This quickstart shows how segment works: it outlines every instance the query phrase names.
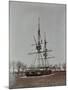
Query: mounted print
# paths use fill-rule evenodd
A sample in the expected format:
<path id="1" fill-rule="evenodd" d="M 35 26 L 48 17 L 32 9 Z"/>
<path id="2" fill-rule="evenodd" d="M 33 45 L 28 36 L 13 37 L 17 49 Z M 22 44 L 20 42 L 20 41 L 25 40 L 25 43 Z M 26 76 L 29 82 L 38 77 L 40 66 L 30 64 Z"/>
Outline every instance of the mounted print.
<path id="1" fill-rule="evenodd" d="M 64 4 L 41 3 L 31 2 L 13 1 L 9 1 L 9 88 L 11 89 L 18 88 L 22 88 L 39 87 L 43 87 L 58 86 L 62 86 L 66 85 L 66 5 Z"/>

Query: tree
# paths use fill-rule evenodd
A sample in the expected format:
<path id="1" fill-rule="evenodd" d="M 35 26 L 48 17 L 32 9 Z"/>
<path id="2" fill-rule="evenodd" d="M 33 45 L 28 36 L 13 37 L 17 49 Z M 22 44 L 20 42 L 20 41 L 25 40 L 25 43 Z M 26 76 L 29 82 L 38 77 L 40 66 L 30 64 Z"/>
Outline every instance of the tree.
<path id="1" fill-rule="evenodd" d="M 64 62 L 62 66 L 64 70 L 65 72 L 66 70 L 66 64 Z"/>
<path id="2" fill-rule="evenodd" d="M 12 61 L 10 68 L 11 67 L 12 67 L 13 73 L 14 75 L 15 69 L 15 61 Z"/>
<path id="3" fill-rule="evenodd" d="M 22 71 L 23 71 L 28 67 L 26 65 L 22 63 L 21 66 Z"/>
<path id="4" fill-rule="evenodd" d="M 18 75 L 20 73 L 21 65 L 22 65 L 20 61 L 18 61 L 16 67 L 17 65 Z"/>
<path id="5" fill-rule="evenodd" d="M 18 61 L 16 67 L 17 65 L 17 69 L 18 73 L 19 74 L 21 70 L 24 71 L 27 67 L 25 64 L 20 61 Z"/>
<path id="6" fill-rule="evenodd" d="M 57 67 L 58 67 L 56 63 L 53 67 L 55 70 L 56 71 L 57 71 Z"/>

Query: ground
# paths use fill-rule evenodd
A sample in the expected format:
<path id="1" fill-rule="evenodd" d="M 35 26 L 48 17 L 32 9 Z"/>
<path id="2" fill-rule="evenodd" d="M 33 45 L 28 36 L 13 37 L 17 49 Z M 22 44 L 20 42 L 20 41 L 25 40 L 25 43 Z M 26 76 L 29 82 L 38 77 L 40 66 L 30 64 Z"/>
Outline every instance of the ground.
<path id="1" fill-rule="evenodd" d="M 59 86 L 66 85 L 66 72 L 62 71 L 58 72 L 55 72 L 49 75 L 38 76 L 26 77 L 20 77 L 16 78 L 16 83 L 14 87 L 15 88 L 24 88 L 27 87 L 25 88 L 32 87 L 43 87 L 47 86 L 45 87 L 50 86 Z"/>

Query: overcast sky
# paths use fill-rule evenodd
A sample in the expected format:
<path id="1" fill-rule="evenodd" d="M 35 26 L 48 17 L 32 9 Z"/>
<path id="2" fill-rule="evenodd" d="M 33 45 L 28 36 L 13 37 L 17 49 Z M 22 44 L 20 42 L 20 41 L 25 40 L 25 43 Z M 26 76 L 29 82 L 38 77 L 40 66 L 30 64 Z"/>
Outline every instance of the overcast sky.
<path id="1" fill-rule="evenodd" d="M 35 47 L 31 45 L 34 43 L 35 43 L 33 37 L 34 34 L 37 40 L 38 23 L 38 17 L 40 17 L 40 29 L 42 41 L 44 38 L 44 32 L 46 32 L 46 39 L 48 43 L 47 46 L 47 48 L 53 50 L 53 52 L 49 52 L 48 55 L 49 56 L 55 56 L 55 58 L 51 59 L 48 60 L 50 64 L 57 64 L 65 62 L 65 21 L 66 23 L 65 19 L 65 15 L 66 11 L 65 13 L 66 6 L 63 4 L 47 4 L 43 3 L 45 4 L 35 3 L 29 3 L 14 1 L 10 1 L 9 5 L 11 6 L 9 8 L 10 12 L 9 11 L 10 19 L 10 23 L 9 21 L 10 28 L 9 26 L 10 32 L 10 61 L 17 61 L 19 60 L 28 65 L 32 64 L 35 58 L 35 55 L 28 55 L 29 52 L 31 52 L 35 51 Z"/>

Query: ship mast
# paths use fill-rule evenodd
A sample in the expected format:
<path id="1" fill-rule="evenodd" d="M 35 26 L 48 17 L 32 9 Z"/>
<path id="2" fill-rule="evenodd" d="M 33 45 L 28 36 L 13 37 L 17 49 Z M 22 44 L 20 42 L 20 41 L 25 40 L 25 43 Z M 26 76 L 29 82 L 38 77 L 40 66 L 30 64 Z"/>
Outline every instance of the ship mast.
<path id="1" fill-rule="evenodd" d="M 46 33 L 44 33 L 44 51 L 43 49 L 44 53 L 43 54 L 45 63 L 45 67 L 47 67 L 47 63 L 46 65 L 47 59 L 47 49 L 46 44 L 47 46 L 46 37 Z"/>
<path id="2" fill-rule="evenodd" d="M 40 34 L 40 17 L 38 17 L 38 41 L 36 41 L 35 36 L 33 35 L 34 41 L 35 41 L 35 44 L 31 44 L 36 46 L 36 52 L 31 52 L 31 53 L 29 53 L 29 55 L 33 55 L 33 54 L 36 54 L 36 58 L 35 58 L 34 64 L 35 64 L 36 60 L 38 61 L 38 66 L 39 68 L 47 68 L 47 66 L 46 63 L 48 58 L 52 58 L 52 57 L 49 57 L 47 56 L 47 52 L 51 52 L 52 50 L 48 50 L 46 46 L 47 45 L 47 42 L 46 42 L 46 37 L 44 38 L 44 50 L 42 50 L 42 45 L 43 43 L 41 42 L 41 34 Z M 45 35 L 46 36 L 46 35 Z M 42 66 L 41 66 L 42 65 Z"/>
<path id="3" fill-rule="evenodd" d="M 44 63 L 43 64 L 43 60 L 41 52 L 42 47 L 41 44 L 41 40 L 40 27 L 40 17 L 38 17 L 38 41 L 36 47 L 37 52 L 38 56 L 38 67 L 41 67 L 41 57 L 42 59 L 42 67 Z"/>
<path id="4" fill-rule="evenodd" d="M 37 59 L 38 63 L 38 67 L 44 66 L 44 62 L 42 53 L 41 48 L 42 50 L 42 45 L 40 44 L 42 44 L 41 40 L 40 27 L 40 17 L 38 17 L 38 32 L 37 33 L 38 37 L 38 41 L 36 41 L 34 34 L 33 36 L 35 43 L 36 44 L 32 44 L 36 46 L 36 52 L 29 53 L 30 55 L 35 54 L 36 54 L 36 57 L 34 63 L 34 65 Z"/>

